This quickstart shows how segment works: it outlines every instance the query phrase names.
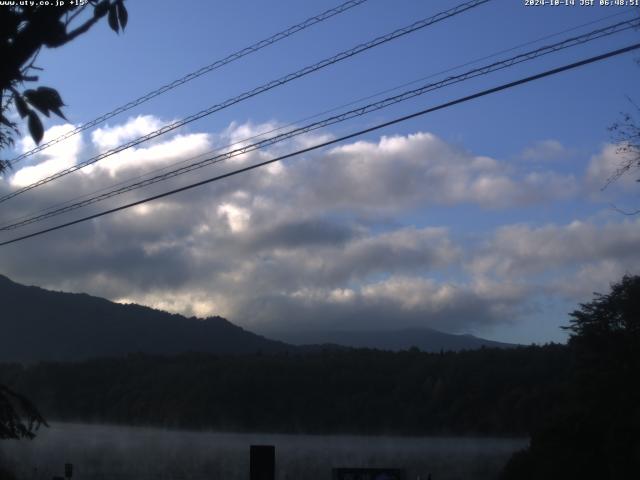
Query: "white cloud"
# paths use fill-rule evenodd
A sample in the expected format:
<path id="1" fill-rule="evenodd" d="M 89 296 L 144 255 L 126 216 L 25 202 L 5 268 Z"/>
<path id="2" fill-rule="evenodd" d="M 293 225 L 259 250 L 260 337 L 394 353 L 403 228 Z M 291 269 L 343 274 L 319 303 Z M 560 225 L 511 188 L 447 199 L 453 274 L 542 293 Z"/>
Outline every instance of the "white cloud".
<path id="1" fill-rule="evenodd" d="M 523 269 L 533 270 L 587 261 L 592 259 L 615 258 L 622 260 L 629 257 L 635 257 L 637 248 L 640 243 L 640 219 L 615 224 L 601 225 L 577 221 L 564 225 L 549 225 L 541 227 L 532 227 L 525 225 L 510 226 L 499 229 L 492 243 L 492 248 L 497 250 L 501 258 L 496 258 L 496 266 L 501 272 L 508 273 L 515 269 L 521 274 Z"/>
<path id="2" fill-rule="evenodd" d="M 618 145 L 612 144 L 608 144 L 602 147 L 602 151 L 593 156 L 590 161 L 586 173 L 586 181 L 587 185 L 593 192 L 598 193 L 604 188 L 612 177 L 614 177 L 624 164 L 628 161 L 628 157 L 618 152 Z M 638 187 L 637 176 L 632 173 L 628 173 L 623 175 L 607 188 L 612 189 L 620 188 L 624 190 L 630 190 Z"/>
<path id="3" fill-rule="evenodd" d="M 208 134 L 177 135 L 166 141 L 146 147 L 133 147 L 108 157 L 93 165 L 82 170 L 86 174 L 93 174 L 95 169 L 107 170 L 112 178 L 119 176 L 127 176 L 138 171 L 143 171 L 150 167 L 158 167 L 189 159 L 195 161 L 205 158 L 210 146 Z"/>
<path id="4" fill-rule="evenodd" d="M 506 225 L 494 231 L 476 231 L 473 238 L 463 238 L 447 226 L 417 226 L 407 211 L 432 212 L 438 207 L 465 205 L 473 216 L 485 209 L 501 208 L 517 214 L 518 208 L 575 197 L 580 194 L 574 177 L 552 171 L 532 171 L 483 155 L 477 155 L 450 145 L 429 132 L 402 136 L 385 136 L 376 141 L 357 141 L 195 189 L 22 244 L 0 259 L 1 271 L 20 281 L 76 291 L 86 291 L 121 301 L 134 301 L 189 315 L 220 314 L 246 326 L 297 325 L 312 328 L 338 326 L 424 325 L 456 331 L 513 320 L 539 293 L 570 296 L 615 279 L 626 268 L 640 267 L 636 245 L 640 244 L 640 224 L 633 220 L 602 225 L 585 221 L 556 225 Z M 39 195 L 16 197 L 15 214 L 23 214 L 75 196 L 86 194 L 132 176 L 246 139 L 279 126 L 275 122 L 263 125 L 233 124 L 220 134 L 178 133 L 127 151 L 39 191 Z M 146 115 L 93 133 L 94 148 L 103 149 L 152 130 L 164 122 Z M 329 135 L 310 134 L 270 149 L 245 155 L 240 161 L 243 165 L 327 139 Z M 81 134 L 75 147 L 55 154 L 75 163 L 82 152 Z M 51 158 L 39 156 L 33 168 L 42 174 Z M 133 191 L 126 197 L 130 202 L 148 195 L 149 191 Z M 172 179 L 171 187 L 188 184 L 195 176 Z M 225 171 L 238 166 L 225 163 L 216 168 Z"/>
<path id="5" fill-rule="evenodd" d="M 612 282 L 619 280 L 624 273 L 640 273 L 640 218 L 617 223 L 599 224 L 577 221 L 562 225 L 548 225 L 540 227 L 525 225 L 512 225 L 499 228 L 483 248 L 479 248 L 467 264 L 469 271 L 479 279 L 498 279 L 504 282 L 520 282 L 526 278 L 526 283 L 548 293 L 561 293 L 569 297 L 583 300 L 596 290 L 601 290 Z"/>
<path id="6" fill-rule="evenodd" d="M 529 161 L 540 162 L 563 159 L 569 156 L 572 153 L 562 145 L 562 143 L 554 139 L 548 139 L 537 142 L 533 145 L 524 149 L 520 155 L 523 160 Z"/>
<path id="7" fill-rule="evenodd" d="M 290 174 L 299 183 L 305 176 L 307 182 L 302 202 L 306 205 L 320 204 L 337 208 L 345 208 L 396 211 L 417 205 L 450 205 L 464 203 L 473 204 L 488 208 L 508 208 L 566 197 L 576 191 L 573 178 L 549 173 L 536 177 L 518 175 L 505 164 L 485 156 L 474 156 L 465 151 L 455 148 L 429 133 L 418 133 L 406 136 L 382 137 L 378 143 L 360 141 L 333 149 L 322 160 L 292 168 Z M 541 181 L 544 175 L 553 180 L 551 185 Z M 309 174 L 318 180 L 309 183 Z"/>
<path id="8" fill-rule="evenodd" d="M 37 162 L 34 164 L 17 168 L 10 180 L 10 184 L 15 187 L 23 187 L 54 174 L 61 170 L 71 167 L 77 163 L 79 155 L 83 147 L 83 141 L 81 135 L 75 135 L 40 152 L 34 155 L 32 162 Z M 43 138 L 42 143 L 48 142 L 76 128 L 76 126 L 71 124 L 64 124 L 51 127 L 45 131 Z M 22 153 L 32 150 L 36 145 L 30 137 L 24 137 L 21 141 Z"/>
<path id="9" fill-rule="evenodd" d="M 98 128 L 91 133 L 91 142 L 96 146 L 99 151 L 109 150 L 129 141 L 148 134 L 161 128 L 165 123 L 153 116 L 149 115 L 142 115 L 128 119 L 125 124 Z"/>
<path id="10" fill-rule="evenodd" d="M 228 203 L 221 203 L 217 209 L 218 215 L 226 220 L 230 228 L 233 233 L 239 233 L 244 231 L 247 229 L 251 215 L 250 210 Z"/>

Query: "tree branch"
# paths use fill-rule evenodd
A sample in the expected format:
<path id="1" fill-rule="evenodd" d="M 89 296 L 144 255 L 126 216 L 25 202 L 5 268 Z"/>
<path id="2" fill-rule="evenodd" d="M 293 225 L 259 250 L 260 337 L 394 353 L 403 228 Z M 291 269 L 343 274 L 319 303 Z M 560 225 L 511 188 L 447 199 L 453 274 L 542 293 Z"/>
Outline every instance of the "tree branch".
<path id="1" fill-rule="evenodd" d="M 66 21 L 65 26 L 69 26 L 69 24 L 90 4 L 86 3 L 85 4 L 78 8 L 74 13 L 70 15 Z"/>
<path id="2" fill-rule="evenodd" d="M 72 31 L 67 33 L 66 37 L 64 42 L 57 46 L 62 46 L 75 38 L 80 35 L 87 32 L 96 22 L 100 20 L 100 18 L 94 16 L 76 29 Z"/>
<path id="3" fill-rule="evenodd" d="M 634 216 L 640 214 L 640 209 L 633 211 L 626 211 L 621 209 L 614 204 L 610 204 L 610 207 L 617 212 L 627 216 Z"/>

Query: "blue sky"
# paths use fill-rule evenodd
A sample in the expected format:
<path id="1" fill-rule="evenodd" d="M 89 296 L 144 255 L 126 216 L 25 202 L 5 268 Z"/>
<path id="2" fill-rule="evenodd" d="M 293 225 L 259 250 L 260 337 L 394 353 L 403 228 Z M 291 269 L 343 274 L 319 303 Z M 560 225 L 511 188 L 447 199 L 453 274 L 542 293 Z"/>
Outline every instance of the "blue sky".
<path id="1" fill-rule="evenodd" d="M 288 329 L 430 327 L 525 343 L 563 340 L 568 311 L 626 273 L 639 273 L 640 220 L 613 211 L 611 203 L 630 209 L 639 207 L 638 189 L 631 176 L 600 192 L 618 157 L 607 128 L 631 107 L 626 96 L 637 97 L 638 54 L 627 54 L 396 125 L 333 148 L 287 161 L 281 169 L 255 173 L 139 209 L 7 247 L 0 258 L 0 269 L 15 280 L 58 289 L 88 292 L 120 301 L 134 301 L 187 314 L 221 314 L 246 327 L 269 334 Z M 639 15 L 622 7 L 528 7 L 516 0 L 496 0 L 215 114 L 120 157 L 18 197 L 7 220 L 78 194 L 84 194 L 233 140 L 237 140 L 558 32 L 585 26 L 491 59 L 497 59 Z M 130 22 L 125 34 L 115 35 L 103 22 L 71 45 L 41 53 L 42 83 L 59 89 L 68 107 L 64 110 L 71 124 L 79 125 L 146 92 L 337 4 L 331 1 L 185 2 L 129 1 Z M 74 164 L 93 154 L 370 39 L 459 4 L 455 1 L 371 0 L 343 14 L 180 87 L 59 146 L 57 150 L 32 157 L 0 182 L 1 192 L 12 190 L 46 171 Z M 429 94 L 238 161 L 242 164 L 362 128 L 547 69 L 637 42 L 640 32 L 636 29 Z M 208 168 L 128 197 L 134 199 L 238 166 L 233 164 Z M 49 121 L 48 139 L 71 127 L 55 119 Z M 90 213 L 125 201 L 121 198 L 87 209 Z M 451 72 L 455 74 L 486 63 L 488 59 Z M 31 148 L 26 138 L 15 153 Z"/>

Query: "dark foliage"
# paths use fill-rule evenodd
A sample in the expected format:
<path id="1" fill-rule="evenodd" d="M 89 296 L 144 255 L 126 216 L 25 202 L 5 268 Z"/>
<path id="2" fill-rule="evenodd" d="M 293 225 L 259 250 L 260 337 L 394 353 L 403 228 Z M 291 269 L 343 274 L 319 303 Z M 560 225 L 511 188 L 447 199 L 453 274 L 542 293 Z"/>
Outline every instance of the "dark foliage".
<path id="1" fill-rule="evenodd" d="M 33 438 L 35 431 L 42 425 L 46 425 L 45 420 L 27 398 L 13 391 L 6 386 L 0 385 L 0 439 L 19 438 Z"/>
<path id="2" fill-rule="evenodd" d="M 53 88 L 44 86 L 20 91 L 27 82 L 36 82 L 40 79 L 32 72 L 42 70 L 34 64 L 41 48 L 56 48 L 64 45 L 90 30 L 101 18 L 108 14 L 109 25 L 117 33 L 127 25 L 128 15 L 123 0 L 89 0 L 81 6 L 69 1 L 53 6 L 38 2 L 28 6 L 15 1 L 15 5 L 2 5 L 0 11 L 0 152 L 14 145 L 14 136 L 19 134 L 18 125 L 8 119 L 7 112 L 13 104 L 20 117 L 26 121 L 30 134 L 38 145 L 44 136 L 44 128 L 38 112 L 48 117 L 52 113 L 65 119 L 61 109 L 64 105 L 61 95 Z M 11 392 L 0 384 L 0 438 L 20 438 L 33 436 L 34 428 L 43 421 L 35 409 L 24 397 Z M 79 24 L 75 23 L 88 7 L 93 7 L 93 12 Z M 11 166 L 8 161 L 0 159 L 0 175 Z"/>
<path id="3" fill-rule="evenodd" d="M 614 123 L 609 127 L 612 142 L 617 144 L 617 152 L 621 158 L 617 168 L 607 180 L 604 187 L 618 180 L 623 176 L 632 172 L 637 174 L 640 167 L 640 106 L 630 97 L 626 97 L 633 108 L 632 111 L 622 112 L 619 120 Z M 616 210 L 627 215 L 636 215 L 640 214 L 640 209 L 629 211 L 620 210 L 616 206 Z M 640 67 L 640 57 L 635 61 Z M 640 178 L 635 179 L 640 182 Z"/>
<path id="4" fill-rule="evenodd" d="M 635 112 L 625 112 L 621 114 L 619 120 L 609 127 L 612 137 L 612 141 L 618 145 L 617 151 L 621 156 L 622 160 L 617 169 L 607 181 L 607 184 L 617 180 L 624 175 L 633 171 L 637 171 L 640 167 L 640 107 L 629 97 L 629 101 L 634 108 Z"/>
<path id="5" fill-rule="evenodd" d="M 1 458 L 0 460 L 0 480 L 17 480 L 17 478 L 14 472 L 8 467 L 2 463 Z"/>
<path id="6" fill-rule="evenodd" d="M 640 276 L 625 276 L 622 281 L 612 286 L 611 292 L 605 295 L 597 294 L 592 302 L 584 304 L 571 314 L 569 347 L 573 363 L 565 409 L 558 410 L 563 414 L 552 416 L 549 423 L 533 432 L 530 448 L 513 456 L 502 475 L 505 480 L 546 478 L 550 479 L 611 480 L 635 478 L 640 469 Z"/>
<path id="7" fill-rule="evenodd" d="M 48 117 L 51 112 L 64 119 L 61 109 L 64 105 L 62 98 L 55 89 L 43 86 L 32 89 L 20 90 L 26 82 L 38 82 L 38 76 L 32 72 L 43 69 L 33 64 L 42 48 L 56 48 L 64 45 L 90 30 L 101 18 L 107 14 L 110 27 L 117 33 L 124 29 L 128 21 L 128 14 L 123 0 L 90 0 L 80 7 L 75 2 L 67 1 L 60 5 L 42 5 L 22 6 L 19 1 L 14 5 L 2 6 L 0 18 L 0 56 L 2 63 L 0 70 L 0 151 L 13 145 L 13 137 L 19 133 L 16 123 L 8 119 L 7 112 L 11 105 L 14 105 L 20 117 L 26 121 L 30 133 L 36 144 L 41 142 L 44 132 L 44 128 L 38 112 Z M 8 162 L 0 160 L 0 174 L 9 166 Z M 89 7 L 93 7 L 93 12 L 85 11 Z M 82 17 L 82 22 L 77 24 Z"/>
<path id="8" fill-rule="evenodd" d="M 48 417 L 63 420 L 106 422 L 135 425 L 154 425 L 195 429 L 216 429 L 240 431 L 332 432 L 419 434 L 432 433 L 525 434 L 556 412 L 564 396 L 569 367 L 567 346 L 549 345 L 542 347 L 524 347 L 512 349 L 493 349 L 435 354 L 416 351 L 388 352 L 374 350 L 326 351 L 310 354 L 286 354 L 231 356 L 192 354 L 169 357 L 164 356 L 132 355 L 125 358 L 96 359 L 78 363 L 44 363 L 28 366 L 6 364 L 0 367 L 0 379 L 25 392 L 36 401 Z"/>

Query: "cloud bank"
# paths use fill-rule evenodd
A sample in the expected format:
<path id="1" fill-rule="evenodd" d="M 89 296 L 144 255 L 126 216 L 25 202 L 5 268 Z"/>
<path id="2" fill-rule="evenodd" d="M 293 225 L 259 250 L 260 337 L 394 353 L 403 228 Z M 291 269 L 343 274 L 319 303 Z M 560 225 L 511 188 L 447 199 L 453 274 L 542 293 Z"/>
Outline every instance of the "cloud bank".
<path id="1" fill-rule="evenodd" d="M 278 329 L 383 328 L 426 326 L 453 332 L 466 332 L 516 322 L 540 295 L 581 301 L 594 290 L 604 290 L 624 273 L 640 270 L 640 218 L 601 220 L 590 218 L 532 223 L 507 221 L 492 227 L 464 227 L 481 215 L 504 215 L 511 219 L 524 209 L 547 208 L 563 202 L 585 201 L 613 155 L 611 145 L 595 156 L 586 170 L 572 175 L 536 166 L 535 170 L 460 149 L 429 133 L 420 132 L 353 142 L 274 165 L 6 248 L 0 258 L 0 272 L 16 280 L 61 290 L 84 291 L 122 302 L 137 302 L 189 315 L 222 315 L 239 324 L 265 332 Z M 277 124 L 234 124 L 220 133 L 177 133 L 131 149 L 16 199 L 2 222 L 152 171 L 162 169 L 275 128 Z M 142 116 L 96 130 L 87 138 L 79 135 L 44 152 L 0 182 L 0 193 L 5 193 L 158 127 L 162 122 L 153 116 Z M 116 205 L 218 173 L 328 139 L 328 135 L 309 134 L 266 151 L 255 152 L 172 181 L 149 190 L 137 191 L 90 210 Z M 549 140 L 524 150 L 529 160 L 557 158 L 567 149 Z M 466 212 L 448 222 L 428 220 L 452 208 Z M 68 125 L 49 128 L 44 139 L 53 138 L 74 126 Z M 3 240 L 17 233 L 4 233 Z"/>

